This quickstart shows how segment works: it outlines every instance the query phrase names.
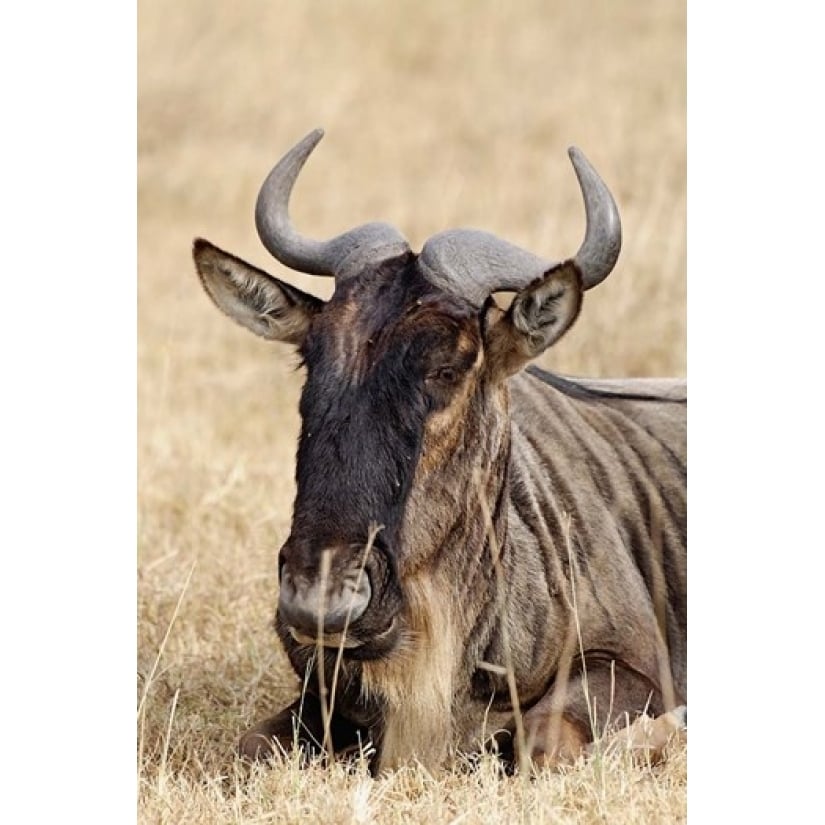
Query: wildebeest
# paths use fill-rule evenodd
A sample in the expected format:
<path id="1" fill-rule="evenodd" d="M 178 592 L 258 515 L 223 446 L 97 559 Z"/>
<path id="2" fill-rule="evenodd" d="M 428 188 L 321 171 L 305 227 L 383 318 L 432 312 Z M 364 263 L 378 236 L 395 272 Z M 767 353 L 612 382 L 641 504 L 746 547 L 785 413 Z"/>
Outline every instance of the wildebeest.
<path id="1" fill-rule="evenodd" d="M 686 698 L 686 382 L 667 379 L 587 380 L 560 377 L 527 364 L 567 332 L 579 314 L 584 292 L 608 277 L 620 253 L 621 229 L 615 201 L 581 151 L 569 150 L 587 210 L 585 239 L 575 256 L 553 264 L 481 230 L 459 229 L 436 234 L 415 254 L 398 230 L 384 223 L 369 223 L 322 242 L 302 237 L 289 221 L 288 202 L 298 173 L 324 133 L 317 129 L 292 148 L 269 173 L 256 202 L 256 224 L 262 242 L 276 259 L 297 271 L 335 277 L 334 295 L 325 303 L 198 238 L 193 254 L 203 287 L 222 312 L 260 336 L 296 346 L 305 368 L 292 529 L 278 556 L 279 594 L 275 625 L 293 668 L 306 682 L 303 696 L 241 737 L 240 754 L 249 759 L 267 758 L 282 747 L 316 748 L 322 743 L 343 754 L 371 741 L 375 771 L 417 760 L 431 768 L 495 742 L 502 754 L 552 765 L 585 753 L 603 730 L 629 722 L 633 742 L 657 750 L 680 723 Z M 516 292 L 506 310 L 492 296 L 499 291 Z"/>

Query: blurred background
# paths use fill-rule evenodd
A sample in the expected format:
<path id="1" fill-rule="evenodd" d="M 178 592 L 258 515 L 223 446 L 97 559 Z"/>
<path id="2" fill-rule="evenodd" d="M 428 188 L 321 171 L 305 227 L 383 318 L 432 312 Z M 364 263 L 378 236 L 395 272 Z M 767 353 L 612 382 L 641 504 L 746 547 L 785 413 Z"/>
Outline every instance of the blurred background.
<path id="1" fill-rule="evenodd" d="M 575 375 L 685 375 L 685 309 L 685 5 L 683 0 L 331 0 L 140 1 L 138 5 L 139 623 L 140 691 L 146 695 L 141 748 L 147 770 L 168 723 L 169 697 L 176 697 L 175 741 L 193 741 L 207 733 L 216 752 L 229 753 L 237 733 L 296 687 L 269 627 L 276 599 L 276 552 L 287 533 L 291 509 L 300 376 L 291 348 L 259 340 L 221 315 L 201 290 L 191 260 L 191 239 L 200 235 L 297 286 L 326 298 L 333 287 L 329 280 L 291 273 L 272 260 L 257 239 L 252 212 L 259 185 L 281 155 L 315 126 L 327 132 L 297 182 L 290 213 L 301 233 L 322 239 L 371 219 L 396 224 L 417 251 L 430 235 L 453 226 L 482 227 L 549 259 L 571 255 L 583 237 L 585 212 L 566 150 L 573 143 L 584 151 L 612 190 L 623 218 L 624 246 L 614 274 L 586 297 L 577 325 L 541 361 L 552 370 Z M 163 667 L 148 678 L 163 645 Z M 162 642 L 174 613 L 175 630 Z"/>

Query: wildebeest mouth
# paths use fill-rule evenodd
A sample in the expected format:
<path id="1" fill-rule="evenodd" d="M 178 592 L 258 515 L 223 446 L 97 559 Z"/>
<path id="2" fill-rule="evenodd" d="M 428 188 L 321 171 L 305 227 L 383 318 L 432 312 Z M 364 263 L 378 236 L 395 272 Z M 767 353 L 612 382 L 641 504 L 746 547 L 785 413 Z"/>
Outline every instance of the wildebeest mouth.
<path id="1" fill-rule="evenodd" d="M 341 633 L 325 634 L 317 638 L 312 637 L 303 633 L 295 628 L 289 626 L 289 631 L 291 635 L 299 644 L 306 645 L 313 645 L 319 643 L 324 647 L 352 649 L 362 646 L 364 643 L 352 637 L 348 637 Z"/>
<path id="2" fill-rule="evenodd" d="M 397 627 L 397 616 L 393 618 L 387 629 L 369 639 L 368 641 L 359 639 L 352 635 L 345 633 L 331 633 L 323 634 L 319 637 L 309 635 L 293 627 L 287 627 L 288 631 L 294 640 L 302 645 L 315 646 L 320 642 L 321 646 L 336 649 L 354 650 L 363 647 L 368 644 L 383 647 L 385 642 L 393 636 Z"/>

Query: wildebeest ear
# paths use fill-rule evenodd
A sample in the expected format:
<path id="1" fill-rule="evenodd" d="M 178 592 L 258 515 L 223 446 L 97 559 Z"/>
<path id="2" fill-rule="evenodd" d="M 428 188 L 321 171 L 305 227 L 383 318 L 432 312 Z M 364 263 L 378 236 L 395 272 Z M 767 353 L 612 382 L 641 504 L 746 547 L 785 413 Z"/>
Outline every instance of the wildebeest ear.
<path id="1" fill-rule="evenodd" d="M 311 318 L 324 306 L 324 302 L 273 277 L 198 237 L 193 243 L 193 257 L 203 287 L 215 304 L 232 319 L 263 338 L 300 345 L 308 329 Z"/>
<path id="2" fill-rule="evenodd" d="M 539 355 L 561 337 L 575 321 L 580 311 L 583 293 L 580 272 L 574 262 L 569 260 L 554 267 L 515 296 L 508 310 L 498 321 L 490 326 L 487 337 L 487 362 L 495 377 L 504 378 L 516 372 L 529 361 Z"/>

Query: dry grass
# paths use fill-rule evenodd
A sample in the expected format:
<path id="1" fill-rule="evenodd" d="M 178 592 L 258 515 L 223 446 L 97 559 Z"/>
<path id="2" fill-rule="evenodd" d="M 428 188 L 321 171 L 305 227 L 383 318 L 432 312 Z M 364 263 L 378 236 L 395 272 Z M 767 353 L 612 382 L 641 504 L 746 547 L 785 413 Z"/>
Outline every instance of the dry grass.
<path id="1" fill-rule="evenodd" d="M 545 774 L 530 782 L 499 779 L 488 762 L 475 772 L 433 777 L 412 768 L 374 782 L 361 770 L 298 770 L 293 763 L 242 777 L 232 755 L 237 737 L 249 724 L 291 699 L 298 687 L 270 629 L 276 596 L 276 550 L 287 535 L 292 497 L 299 375 L 287 347 L 268 346 L 221 317 L 199 290 L 188 249 L 198 234 L 323 297 L 331 291 L 329 282 L 287 273 L 267 257 L 255 235 L 252 212 L 258 185 L 280 153 L 316 125 L 328 131 L 297 187 L 292 217 L 305 233 L 321 238 L 376 217 L 397 224 L 417 249 L 431 233 L 454 226 L 479 226 L 549 257 L 567 255 L 580 241 L 584 217 L 565 147 L 579 144 L 613 188 L 622 212 L 626 242 L 616 273 L 588 297 L 578 325 L 543 361 L 554 369 L 572 374 L 685 374 L 685 11 L 682 3 L 647 0 L 476 2 L 261 0 L 224 4 L 193 0 L 173 4 L 141 0 L 139 11 L 139 685 L 139 817 L 141 822 L 533 822 L 679 822 L 686 816 L 686 753 L 680 748 L 662 769 L 632 768 L 619 757 L 593 761 L 561 775 Z"/>

